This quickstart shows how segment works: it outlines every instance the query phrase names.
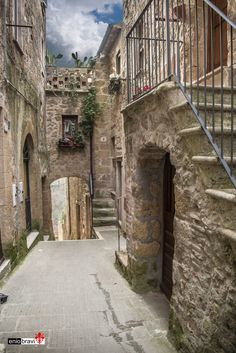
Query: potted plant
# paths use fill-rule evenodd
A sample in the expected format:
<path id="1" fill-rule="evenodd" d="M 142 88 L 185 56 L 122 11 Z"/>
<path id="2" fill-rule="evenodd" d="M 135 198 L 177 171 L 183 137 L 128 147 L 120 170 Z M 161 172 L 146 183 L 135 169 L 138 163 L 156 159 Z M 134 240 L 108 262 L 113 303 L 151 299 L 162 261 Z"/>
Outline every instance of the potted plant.
<path id="1" fill-rule="evenodd" d="M 109 94 L 113 94 L 119 92 L 120 90 L 121 84 L 121 80 L 120 75 L 114 73 L 110 75 L 109 79 L 110 79 L 108 87 Z"/>

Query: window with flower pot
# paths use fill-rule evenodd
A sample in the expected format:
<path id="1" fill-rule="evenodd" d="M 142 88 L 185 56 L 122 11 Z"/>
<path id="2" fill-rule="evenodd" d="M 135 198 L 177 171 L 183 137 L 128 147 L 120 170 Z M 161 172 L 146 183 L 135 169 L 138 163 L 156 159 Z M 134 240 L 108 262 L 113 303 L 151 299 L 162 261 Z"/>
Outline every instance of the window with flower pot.
<path id="1" fill-rule="evenodd" d="M 77 131 L 78 127 L 78 116 L 62 116 L 62 137 L 65 138 L 71 139 L 74 138 L 75 132 Z"/>

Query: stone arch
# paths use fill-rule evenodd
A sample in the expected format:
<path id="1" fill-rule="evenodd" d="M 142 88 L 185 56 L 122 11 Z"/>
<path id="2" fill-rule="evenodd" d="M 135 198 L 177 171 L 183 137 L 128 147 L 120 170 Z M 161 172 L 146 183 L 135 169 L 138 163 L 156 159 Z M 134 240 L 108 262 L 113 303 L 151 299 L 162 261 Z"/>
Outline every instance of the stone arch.
<path id="1" fill-rule="evenodd" d="M 74 188 L 74 192 L 71 197 L 73 198 L 77 196 L 80 200 L 80 206 L 84 205 L 83 206 L 83 212 L 81 212 L 81 227 L 78 232 L 76 237 L 75 232 L 69 232 L 64 240 L 76 239 L 80 239 L 87 238 L 88 233 L 90 237 L 92 215 L 91 217 L 91 201 L 89 193 L 89 187 L 88 182 L 84 176 L 69 173 L 63 176 L 54 176 L 50 178 L 42 178 L 43 200 L 43 216 L 44 232 L 50 234 L 55 234 L 55 227 L 52 220 L 53 218 L 53 207 L 52 186 L 57 184 L 58 181 L 68 180 L 64 183 L 70 183 L 70 187 Z M 77 216 L 74 209 L 74 218 L 78 217 Z M 74 229 L 76 229 L 76 224 L 74 223 Z M 85 212 L 85 202 L 87 207 Z M 67 188 L 63 189 L 67 191 Z"/>
<path id="2" fill-rule="evenodd" d="M 127 243 L 129 258 L 129 268 L 130 280 L 134 289 L 139 291 L 146 290 L 153 287 L 160 287 L 163 275 L 164 227 L 164 175 L 166 159 L 167 154 L 171 156 L 171 164 L 174 165 L 172 155 L 168 149 L 161 148 L 154 144 L 147 144 L 139 149 L 137 153 L 133 154 L 133 169 L 136 171 L 132 175 L 129 205 L 132 216 L 130 218 Z"/>
<path id="3" fill-rule="evenodd" d="M 25 227 L 28 231 L 32 231 L 32 226 L 33 220 L 37 219 L 37 203 L 38 199 L 37 184 L 37 175 L 36 173 L 37 169 L 35 151 L 34 142 L 31 134 L 29 132 L 25 138 L 22 151 L 23 175 L 23 187 L 20 191 L 24 194 L 23 201 L 25 208 Z"/>

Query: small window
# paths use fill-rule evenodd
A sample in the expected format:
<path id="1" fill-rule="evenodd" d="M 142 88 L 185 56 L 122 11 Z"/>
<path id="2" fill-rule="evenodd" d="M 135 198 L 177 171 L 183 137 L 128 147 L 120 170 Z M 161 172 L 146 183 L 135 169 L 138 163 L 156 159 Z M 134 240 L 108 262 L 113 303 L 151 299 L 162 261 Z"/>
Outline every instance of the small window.
<path id="1" fill-rule="evenodd" d="M 16 27 L 22 25 L 22 18 L 23 18 L 22 14 L 23 4 L 23 0 L 13 0 L 13 24 L 17 26 L 13 27 L 13 38 L 20 48 L 22 51 L 23 46 L 22 29 L 22 27 Z"/>
<path id="2" fill-rule="evenodd" d="M 63 138 L 73 138 L 78 127 L 78 117 L 76 116 L 63 116 L 62 119 L 62 130 Z"/>
<path id="3" fill-rule="evenodd" d="M 116 72 L 119 76 L 121 72 L 121 55 L 120 50 L 119 50 L 116 56 Z"/>

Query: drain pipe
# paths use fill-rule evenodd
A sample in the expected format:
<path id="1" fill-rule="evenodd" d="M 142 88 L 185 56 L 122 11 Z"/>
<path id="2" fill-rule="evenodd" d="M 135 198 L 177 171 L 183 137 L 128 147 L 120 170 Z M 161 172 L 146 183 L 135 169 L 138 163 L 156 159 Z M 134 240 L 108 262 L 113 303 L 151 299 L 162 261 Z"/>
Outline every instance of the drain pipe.
<path id="1" fill-rule="evenodd" d="M 93 231 L 93 207 L 94 189 L 93 171 L 93 131 L 91 131 L 89 136 L 90 142 L 90 167 L 89 184 L 90 193 L 91 203 L 91 222 L 90 237 L 92 237 Z"/>

